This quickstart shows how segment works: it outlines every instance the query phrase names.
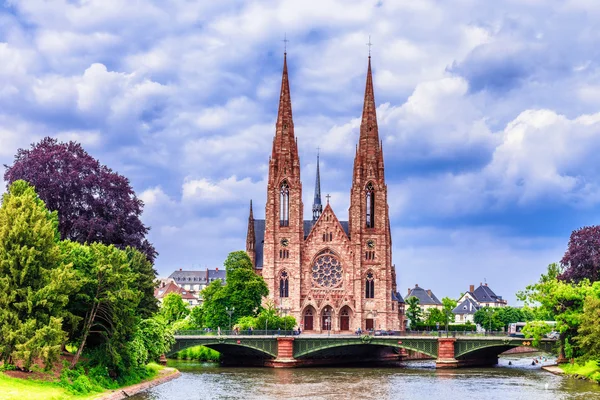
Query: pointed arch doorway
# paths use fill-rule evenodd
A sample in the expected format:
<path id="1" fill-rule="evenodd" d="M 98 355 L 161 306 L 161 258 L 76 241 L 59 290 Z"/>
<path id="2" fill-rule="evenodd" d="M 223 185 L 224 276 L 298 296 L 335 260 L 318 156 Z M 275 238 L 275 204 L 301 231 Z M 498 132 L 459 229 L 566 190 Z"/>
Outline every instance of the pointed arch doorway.
<path id="1" fill-rule="evenodd" d="M 333 314 L 332 309 L 330 306 L 326 306 L 323 310 L 321 316 L 321 330 L 325 332 L 326 331 L 330 331 L 333 329 L 332 325 L 333 319 L 332 321 Z"/>
<path id="2" fill-rule="evenodd" d="M 308 307 L 305 311 L 303 315 L 303 330 L 306 331 L 310 331 L 314 330 L 314 313 L 312 307 Z"/>
<path id="3" fill-rule="evenodd" d="M 343 307 L 340 313 L 340 331 L 349 331 L 350 329 L 350 311 L 349 307 L 345 306 L 346 307 Z"/>

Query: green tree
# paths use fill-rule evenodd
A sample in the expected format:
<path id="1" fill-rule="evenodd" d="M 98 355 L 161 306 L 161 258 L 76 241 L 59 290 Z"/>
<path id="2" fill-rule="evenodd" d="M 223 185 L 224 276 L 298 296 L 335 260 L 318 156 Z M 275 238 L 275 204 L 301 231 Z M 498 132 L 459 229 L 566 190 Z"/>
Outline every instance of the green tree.
<path id="1" fill-rule="evenodd" d="M 151 318 L 159 309 L 157 300 L 154 296 L 154 291 L 156 287 L 156 271 L 146 255 L 132 247 L 126 247 L 125 251 L 129 265 L 133 273 L 137 274 L 137 278 L 131 288 L 142 293 L 142 298 L 138 305 L 137 314 L 142 318 Z"/>
<path id="2" fill-rule="evenodd" d="M 261 311 L 263 298 L 268 295 L 268 289 L 263 278 L 255 273 L 248 255 L 243 251 L 237 251 L 229 254 L 225 262 L 227 277 L 227 284 L 223 287 L 219 280 L 211 282 L 202 292 L 203 299 L 204 323 L 207 327 L 214 329 L 218 327 L 224 328 L 229 326 L 229 317 L 225 310 L 229 309 L 235 309 L 231 319 L 233 327 L 240 317 L 255 316 Z"/>
<path id="3" fill-rule="evenodd" d="M 59 237 L 57 229 L 58 222 L 56 213 L 48 211 L 44 203 L 37 195 L 33 187 L 23 181 L 17 180 L 9 188 L 8 192 L 3 195 L 0 210 L 0 357 L 7 364 L 16 359 L 23 360 L 27 370 L 35 358 L 40 358 L 48 369 L 56 360 L 66 336 L 62 329 L 63 318 L 71 320 L 75 318 L 65 310 L 70 294 L 76 290 L 78 285 L 74 277 L 72 266 L 62 264 L 58 242 Z"/>
<path id="4" fill-rule="evenodd" d="M 202 290 L 204 317 L 204 326 L 213 329 L 217 329 L 217 327 L 224 327 L 228 326 L 229 318 L 225 311 L 229 304 L 229 300 L 226 292 L 219 279 L 212 282 Z"/>
<path id="5" fill-rule="evenodd" d="M 549 264 L 547 273 L 542 275 L 538 283 L 527 286 L 525 290 L 517 294 L 517 298 L 527 304 L 536 304 L 538 307 L 538 314 L 547 316 L 549 320 L 557 321 L 554 329 L 560 333 L 561 351 L 564 351 L 566 343 L 573 345 L 575 337 L 583 315 L 583 308 L 586 297 L 591 293 L 593 286 L 585 279 L 577 283 L 565 282 L 558 279 L 561 270 L 557 264 Z M 577 353 L 577 349 L 573 348 L 574 352 Z"/>
<path id="6" fill-rule="evenodd" d="M 249 257 L 245 251 L 236 251 L 229 253 L 224 263 L 224 266 L 226 270 L 226 279 L 228 283 L 231 278 L 231 274 L 239 269 L 244 269 L 253 271 L 252 263 Z"/>
<path id="7" fill-rule="evenodd" d="M 425 314 L 425 323 L 428 324 L 434 324 L 438 323 L 442 325 L 442 326 L 445 325 L 446 321 L 446 316 L 442 310 L 435 308 L 430 308 Z"/>
<path id="8" fill-rule="evenodd" d="M 185 318 L 189 315 L 190 311 L 187 305 L 182 299 L 181 295 L 177 293 L 168 293 L 164 298 L 160 310 L 160 314 L 165 320 L 168 324 L 172 324 L 177 321 L 181 320 Z"/>
<path id="9" fill-rule="evenodd" d="M 423 313 L 419 305 L 419 299 L 413 295 L 406 300 L 406 304 L 408 304 L 408 307 L 406 311 L 406 315 L 409 321 L 411 329 L 413 328 L 422 321 L 422 317 Z"/>
<path id="10" fill-rule="evenodd" d="M 474 322 L 479 325 L 483 328 L 487 330 L 497 331 L 501 329 L 504 323 L 500 320 L 498 310 L 500 308 L 494 308 L 486 306 L 479 309 L 474 315 Z"/>
<path id="11" fill-rule="evenodd" d="M 503 328 L 507 331 L 508 327 L 511 323 L 522 322 L 526 321 L 524 314 L 522 310 L 518 308 L 508 306 L 506 307 L 501 307 L 494 310 L 497 315 L 497 319 L 502 323 Z"/>
<path id="12" fill-rule="evenodd" d="M 110 367 L 122 370 L 127 368 L 125 349 L 127 343 L 132 340 L 139 318 L 137 314 L 137 308 L 143 294 L 138 288 L 139 274 L 132 269 L 126 252 L 118 249 L 112 245 L 108 246 L 98 243 L 88 246 L 66 241 L 61 244 L 64 258 L 74 264 L 82 286 L 72 307 L 75 312 L 83 316 L 82 324 L 78 326 L 79 334 L 73 338 L 78 344 L 78 349 L 72 361 L 71 366 L 75 366 L 90 339 L 94 348 L 100 347 L 104 349 L 101 353 Z"/>
<path id="13" fill-rule="evenodd" d="M 580 322 L 577 335 L 575 339 L 578 345 L 581 349 L 586 358 L 600 359 L 600 324 L 597 322 L 600 321 L 600 283 L 595 281 L 593 290 L 595 293 L 589 295 L 585 298 L 583 312 Z"/>
<path id="14" fill-rule="evenodd" d="M 153 318 L 142 320 L 139 325 L 136 335 L 142 341 L 143 345 L 147 352 L 147 359 L 143 362 L 153 361 L 158 362 L 161 355 L 167 352 L 172 347 L 175 342 L 174 333 L 174 329 L 160 316 L 158 315 Z"/>
<path id="15" fill-rule="evenodd" d="M 444 314 L 444 325 L 447 321 L 448 324 L 454 322 L 454 315 L 452 311 L 457 307 L 458 302 L 455 300 L 448 297 L 443 297 L 445 298 L 442 298 L 443 309 L 442 310 Z"/>
<path id="16" fill-rule="evenodd" d="M 192 308 L 189 316 L 190 324 L 193 328 L 194 329 L 201 329 L 204 325 L 204 308 L 201 304 L 197 306 Z"/>

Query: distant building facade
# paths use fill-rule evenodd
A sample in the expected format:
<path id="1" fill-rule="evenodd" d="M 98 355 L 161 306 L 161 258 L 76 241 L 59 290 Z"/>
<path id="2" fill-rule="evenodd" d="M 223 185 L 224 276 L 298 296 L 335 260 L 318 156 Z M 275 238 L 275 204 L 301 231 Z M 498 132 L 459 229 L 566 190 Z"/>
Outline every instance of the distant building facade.
<path id="1" fill-rule="evenodd" d="M 441 310 L 443 309 L 443 304 L 435 295 L 430 288 L 426 290 L 420 287 L 417 283 L 413 289 L 409 288 L 405 299 L 406 303 L 411 297 L 416 297 L 419 301 L 419 305 L 422 311 L 425 312 L 431 309 L 435 308 Z"/>
<path id="2" fill-rule="evenodd" d="M 168 278 L 173 280 L 178 285 L 190 291 L 199 292 L 201 291 L 212 282 L 218 279 L 222 280 L 222 284 L 226 284 L 226 273 L 225 269 L 214 268 L 216 269 L 209 269 L 197 271 L 191 270 L 185 270 L 179 269 L 178 271 L 174 271 Z"/>
<path id="3" fill-rule="evenodd" d="M 458 301 L 458 305 L 453 311 L 456 323 L 474 322 L 474 315 L 481 307 L 504 307 L 507 305 L 507 301 L 500 296 L 496 295 L 492 289 L 486 284 L 481 283 L 476 289 L 474 285 L 470 285 L 468 291 L 462 295 Z"/>
<path id="4" fill-rule="evenodd" d="M 175 293 L 181 296 L 183 301 L 189 305 L 190 307 L 194 307 L 201 304 L 201 300 L 197 294 L 176 284 L 172 279 L 166 278 L 168 279 L 160 279 L 159 283 L 157 288 L 155 288 L 154 295 L 161 305 L 166 296 L 171 293 Z"/>

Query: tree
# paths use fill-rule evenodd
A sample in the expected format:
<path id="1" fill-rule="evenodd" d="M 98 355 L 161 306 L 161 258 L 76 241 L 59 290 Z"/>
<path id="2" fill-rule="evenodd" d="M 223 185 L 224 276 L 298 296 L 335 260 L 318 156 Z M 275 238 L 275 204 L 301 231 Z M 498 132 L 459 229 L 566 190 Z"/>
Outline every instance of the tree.
<path id="1" fill-rule="evenodd" d="M 163 317 L 167 324 L 172 324 L 177 321 L 181 320 L 185 318 L 189 315 L 190 311 L 187 305 L 182 299 L 181 295 L 177 293 L 169 293 L 164 297 L 160 311 L 160 315 Z"/>
<path id="2" fill-rule="evenodd" d="M 542 275 L 538 283 L 527 286 L 525 290 L 517 294 L 517 298 L 527 304 L 538 304 L 538 314 L 548 316 L 550 320 L 556 321 L 556 325 L 554 329 L 560 333 L 561 351 L 564 351 L 566 344 L 571 343 L 576 335 L 582 317 L 585 298 L 590 294 L 590 291 L 593 286 L 585 279 L 577 283 L 559 280 L 560 269 L 557 264 L 549 264 L 547 273 Z"/>
<path id="3" fill-rule="evenodd" d="M 190 324 L 193 328 L 194 329 L 199 329 L 203 327 L 204 325 L 204 308 L 201 304 L 197 306 L 192 308 L 189 316 Z"/>
<path id="4" fill-rule="evenodd" d="M 584 279 L 588 279 L 591 283 L 600 280 L 600 226 L 590 226 L 581 228 L 572 232 L 567 249 L 561 261 L 562 271 L 559 279 L 577 283 Z"/>
<path id="5" fill-rule="evenodd" d="M 442 310 L 435 308 L 431 308 L 424 314 L 426 314 L 425 323 L 428 324 L 434 324 L 438 323 L 444 325 L 446 322 L 446 316 Z"/>
<path id="6" fill-rule="evenodd" d="M 143 202 L 137 198 L 127 179 L 101 164 L 84 150 L 80 144 L 73 142 L 63 143 L 47 136 L 40 143 L 32 144 L 31 149 L 19 149 L 16 155 L 12 166 L 5 165 L 6 169 L 4 176 L 9 185 L 17 180 L 22 179 L 33 185 L 41 198 L 50 210 L 58 211 L 59 219 L 58 228 L 62 239 L 85 243 L 100 242 L 108 245 L 112 244 L 121 249 L 131 246 L 139 250 L 153 263 L 157 254 L 154 248 L 145 238 L 149 230 L 140 220 L 143 208 Z"/>
<path id="7" fill-rule="evenodd" d="M 410 323 L 410 327 L 414 327 L 421 322 L 422 318 L 422 311 L 419 305 L 419 299 L 413 295 L 406 300 L 406 304 L 408 304 L 408 307 L 406 311 L 406 315 Z"/>
<path id="8" fill-rule="evenodd" d="M 495 309 L 495 313 L 497 314 L 497 318 L 502 324 L 505 330 L 508 330 L 508 326 L 512 323 L 527 321 L 532 319 L 526 319 L 523 311 L 520 309 L 508 306 L 506 307 L 502 307 Z"/>
<path id="9" fill-rule="evenodd" d="M 454 322 L 454 316 L 453 311 L 457 306 L 458 302 L 455 300 L 448 297 L 447 297 L 442 298 L 442 299 L 444 318 L 444 323 L 449 323 Z"/>
<path id="10" fill-rule="evenodd" d="M 72 266 L 62 264 L 58 245 L 57 216 L 55 212 L 49 212 L 44 203 L 37 195 L 33 187 L 24 181 L 18 180 L 9 186 L 8 193 L 3 195 L 0 210 L 0 356 L 4 363 L 10 363 L 15 359 L 24 361 L 24 368 L 28 370 L 34 358 L 41 358 L 47 369 L 57 359 L 66 335 L 62 328 L 62 318 L 72 320 L 73 316 L 64 310 L 69 300 L 69 295 L 75 291 L 78 285 L 74 277 Z"/>
<path id="11" fill-rule="evenodd" d="M 600 282 L 596 282 L 592 291 L 596 293 L 590 294 L 585 298 L 583 312 L 577 334 L 575 338 L 578 344 L 586 358 L 591 358 L 596 359 L 600 358 L 600 324 L 597 323 L 600 319 Z"/>
<path id="12" fill-rule="evenodd" d="M 490 329 L 494 331 L 500 330 L 504 324 L 500 320 L 496 308 L 486 307 L 481 308 L 475 312 L 474 317 L 474 322 L 479 325 L 486 330 Z"/>
<path id="13" fill-rule="evenodd" d="M 82 316 L 82 324 L 77 326 L 78 335 L 73 338 L 78 344 L 78 349 L 71 363 L 71 367 L 75 366 L 85 348 L 90 337 L 95 348 L 105 347 L 106 360 L 112 368 L 126 368 L 119 365 L 123 359 L 122 349 L 131 340 L 139 318 L 137 312 L 137 308 L 143 294 L 138 288 L 137 280 L 141 277 L 131 266 L 127 253 L 112 246 L 107 246 L 97 242 L 89 246 L 67 241 L 62 244 L 63 257 L 74 264 L 81 284 L 81 288 L 72 307 L 73 312 Z"/>
<path id="14" fill-rule="evenodd" d="M 225 262 L 227 277 L 227 282 L 225 286 L 221 286 L 221 280 L 212 281 L 202 292 L 203 299 L 204 321 L 207 328 L 229 327 L 229 317 L 225 310 L 230 309 L 235 310 L 232 316 L 232 327 L 241 318 L 247 316 L 255 316 L 261 311 L 263 298 L 268 295 L 268 289 L 263 278 L 255 273 L 248 255 L 243 251 L 237 251 L 229 254 Z"/>
<path id="15" fill-rule="evenodd" d="M 162 354 L 166 353 L 173 345 L 175 343 L 174 332 L 165 319 L 158 315 L 153 318 L 142 320 L 139 325 L 136 334 L 140 339 L 147 352 L 147 359 L 143 362 L 153 361 L 158 362 Z"/>

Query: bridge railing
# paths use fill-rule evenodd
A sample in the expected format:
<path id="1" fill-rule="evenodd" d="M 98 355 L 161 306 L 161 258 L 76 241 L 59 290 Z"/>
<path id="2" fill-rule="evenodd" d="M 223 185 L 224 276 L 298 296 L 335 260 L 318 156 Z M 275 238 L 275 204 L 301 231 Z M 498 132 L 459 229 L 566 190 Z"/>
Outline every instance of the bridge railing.
<path id="1" fill-rule="evenodd" d="M 295 331 L 291 330 L 281 330 L 276 330 L 230 330 L 222 330 L 219 332 L 216 330 L 181 330 L 175 331 L 175 336 L 250 336 L 293 336 L 299 334 Z"/>

